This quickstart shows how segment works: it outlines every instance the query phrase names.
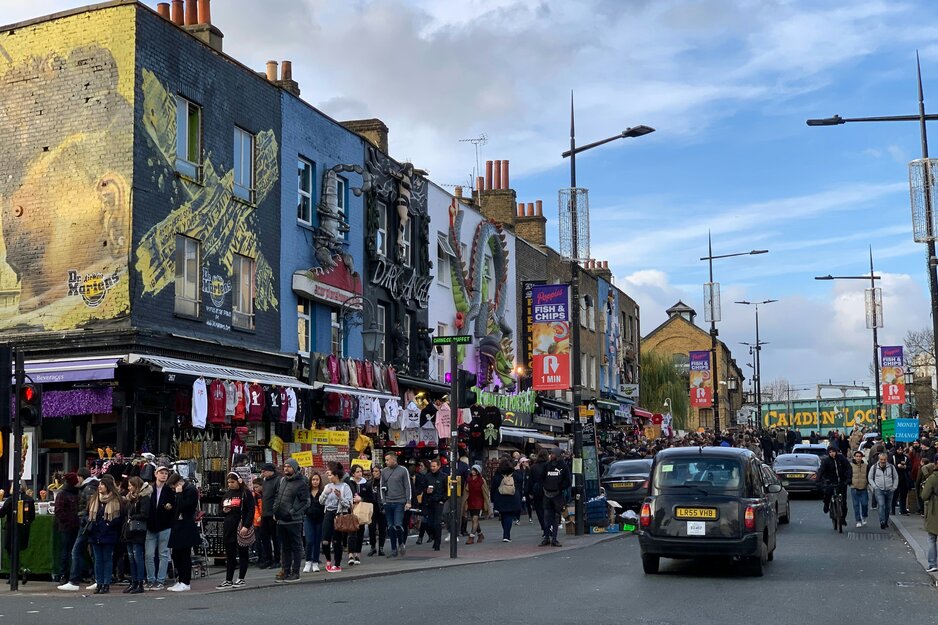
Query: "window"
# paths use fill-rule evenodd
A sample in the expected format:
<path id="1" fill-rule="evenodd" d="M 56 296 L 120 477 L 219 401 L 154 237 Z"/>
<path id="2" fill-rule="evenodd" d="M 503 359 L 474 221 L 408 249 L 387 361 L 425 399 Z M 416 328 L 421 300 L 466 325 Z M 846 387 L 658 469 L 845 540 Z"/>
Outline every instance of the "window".
<path id="1" fill-rule="evenodd" d="M 387 205 L 383 202 L 377 202 L 378 222 L 378 226 L 376 234 L 375 245 L 376 253 L 382 256 L 387 256 Z"/>
<path id="2" fill-rule="evenodd" d="M 232 326 L 239 328 L 253 330 L 255 326 L 254 311 L 255 281 L 255 264 L 253 259 L 235 254 L 233 262 L 233 293 Z"/>
<path id="3" fill-rule="evenodd" d="M 177 95 L 176 100 L 176 171 L 194 180 L 200 180 L 201 167 L 200 163 L 201 151 L 201 107 Z"/>
<path id="4" fill-rule="evenodd" d="M 590 330 L 595 331 L 596 327 L 596 308 L 591 300 L 588 303 L 588 312 L 587 310 L 588 318 L 588 326 Z"/>
<path id="5" fill-rule="evenodd" d="M 588 313 L 587 296 L 580 297 L 580 326 L 584 328 L 588 328 L 588 322 L 587 317 Z"/>
<path id="6" fill-rule="evenodd" d="M 376 313 L 377 317 L 376 322 L 377 328 L 380 333 L 381 337 L 375 356 L 376 359 L 383 362 L 387 362 L 386 355 L 386 345 L 387 311 L 384 305 L 378 304 Z"/>
<path id="7" fill-rule="evenodd" d="M 332 309 L 330 314 L 331 336 L 331 345 L 332 353 L 338 357 L 344 357 L 344 320 L 337 309 Z"/>
<path id="8" fill-rule="evenodd" d="M 234 148 L 233 153 L 234 171 L 233 192 L 235 196 L 249 202 L 254 202 L 255 155 L 254 150 L 254 136 L 241 128 L 234 127 Z"/>
<path id="9" fill-rule="evenodd" d="M 483 298 L 487 300 L 489 299 L 490 294 L 494 294 L 493 282 L 494 276 L 494 263 L 493 258 L 490 252 L 486 251 L 483 258 L 483 279 L 482 286 Z"/>
<path id="10" fill-rule="evenodd" d="M 298 173 L 297 220 L 302 223 L 308 225 L 312 224 L 313 185 L 314 175 L 314 165 L 308 161 L 301 158 L 298 161 Z"/>
<path id="11" fill-rule="evenodd" d="M 412 234 L 412 229 L 413 223 L 409 218 L 403 228 L 402 241 L 401 245 L 402 249 L 402 259 L 403 265 L 408 267 L 411 266 Z"/>
<path id="12" fill-rule="evenodd" d="M 405 362 L 410 363 L 411 343 L 411 337 L 414 330 L 415 320 L 414 314 L 409 312 L 405 314 L 404 326 L 405 344 Z"/>
<path id="13" fill-rule="evenodd" d="M 345 179 L 337 177 L 336 182 L 336 191 L 338 210 L 341 220 L 346 221 L 347 186 L 347 183 Z"/>
<path id="14" fill-rule="evenodd" d="M 443 232 L 438 232 L 437 259 L 437 279 L 438 283 L 444 286 L 449 286 L 451 281 L 451 266 L 450 268 L 451 259 L 455 258 L 455 253 L 446 236 Z"/>
<path id="15" fill-rule="evenodd" d="M 199 317 L 200 307 L 199 272 L 200 262 L 200 243 L 194 239 L 176 234 L 175 272 L 175 303 L 174 310 L 176 314 L 194 317 Z"/>
<path id="16" fill-rule="evenodd" d="M 581 384 L 585 386 L 588 379 L 589 361 L 589 356 L 585 353 L 581 355 L 581 361 L 580 365 L 581 369 L 580 376 Z"/>
<path id="17" fill-rule="evenodd" d="M 304 355 L 308 355 L 311 350 L 311 305 L 309 300 L 301 298 L 298 303 L 297 310 L 298 351 Z"/>
<path id="18" fill-rule="evenodd" d="M 686 353 L 674 353 L 672 356 L 672 364 L 679 373 L 683 375 L 689 375 L 690 368 L 689 361 L 689 355 Z"/>
<path id="19" fill-rule="evenodd" d="M 449 346 L 442 346 L 442 349 L 434 350 L 436 360 L 436 364 L 435 368 L 437 381 L 444 382 L 445 380 L 446 370 L 449 354 L 448 355 Z M 443 323 L 437 323 L 437 329 L 436 336 L 448 336 L 448 325 Z"/>
<path id="20" fill-rule="evenodd" d="M 590 388 L 596 388 L 596 367 L 597 361 L 595 356 L 589 356 L 588 386 Z"/>

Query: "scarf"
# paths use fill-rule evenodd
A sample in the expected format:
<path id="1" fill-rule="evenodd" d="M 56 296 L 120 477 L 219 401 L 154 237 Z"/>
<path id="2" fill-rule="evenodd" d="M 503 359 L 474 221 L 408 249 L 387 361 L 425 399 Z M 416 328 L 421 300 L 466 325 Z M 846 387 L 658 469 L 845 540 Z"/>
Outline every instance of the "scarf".
<path id="1" fill-rule="evenodd" d="M 109 522 L 120 516 L 121 512 L 121 503 L 120 498 L 113 495 L 109 492 L 104 494 L 98 493 L 96 497 L 92 498 L 89 503 L 89 519 L 97 519 L 98 509 L 100 505 L 104 505 L 104 516 L 106 521 Z"/>

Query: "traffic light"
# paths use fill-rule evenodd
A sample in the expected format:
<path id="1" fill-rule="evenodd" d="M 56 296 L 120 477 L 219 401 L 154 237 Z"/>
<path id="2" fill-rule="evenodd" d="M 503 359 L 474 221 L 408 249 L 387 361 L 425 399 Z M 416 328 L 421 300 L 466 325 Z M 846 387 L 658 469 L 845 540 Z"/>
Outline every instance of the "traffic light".
<path id="1" fill-rule="evenodd" d="M 11 422 L 12 390 L 12 370 L 13 366 L 12 357 L 12 350 L 9 344 L 0 344 L 0 428 L 9 426 Z"/>
<path id="2" fill-rule="evenodd" d="M 459 370 L 457 380 L 457 408 L 467 408 L 476 404 L 477 400 L 477 394 L 470 389 L 476 386 L 477 380 L 476 374 L 472 372 L 463 370 Z"/>
<path id="3" fill-rule="evenodd" d="M 41 423 L 42 417 L 41 394 L 41 387 L 37 385 L 26 383 L 20 389 L 20 402 L 19 419 L 23 427 L 38 427 Z"/>

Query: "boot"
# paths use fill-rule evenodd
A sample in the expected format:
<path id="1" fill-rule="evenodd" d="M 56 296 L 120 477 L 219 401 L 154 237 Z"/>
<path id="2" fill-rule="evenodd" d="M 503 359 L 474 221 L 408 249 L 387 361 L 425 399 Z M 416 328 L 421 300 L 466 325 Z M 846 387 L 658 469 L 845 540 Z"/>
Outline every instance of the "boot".
<path id="1" fill-rule="evenodd" d="M 480 531 L 479 530 L 477 541 L 479 543 L 483 542 L 484 538 L 484 534 Z"/>
<path id="2" fill-rule="evenodd" d="M 144 593 L 144 589 L 143 584 L 142 582 L 138 582 L 135 588 L 131 592 L 130 594 L 140 594 Z"/>
<path id="3" fill-rule="evenodd" d="M 121 592 L 124 594 L 129 594 L 133 592 L 136 588 L 137 587 L 137 583 L 136 581 L 132 581 L 130 585 Z"/>
<path id="4" fill-rule="evenodd" d="M 475 543 L 475 536 L 472 534 L 470 534 L 467 539 L 466 541 L 466 545 L 471 545 Z"/>

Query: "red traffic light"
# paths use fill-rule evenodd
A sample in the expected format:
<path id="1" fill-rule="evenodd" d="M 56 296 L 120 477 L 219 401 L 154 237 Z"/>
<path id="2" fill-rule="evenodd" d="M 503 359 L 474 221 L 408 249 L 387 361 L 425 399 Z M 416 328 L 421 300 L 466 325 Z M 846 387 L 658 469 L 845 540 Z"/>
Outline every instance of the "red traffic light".
<path id="1" fill-rule="evenodd" d="M 28 385 L 24 385 L 22 392 L 22 399 L 28 403 L 32 403 L 35 399 L 37 395 L 37 392 L 34 386 Z"/>

